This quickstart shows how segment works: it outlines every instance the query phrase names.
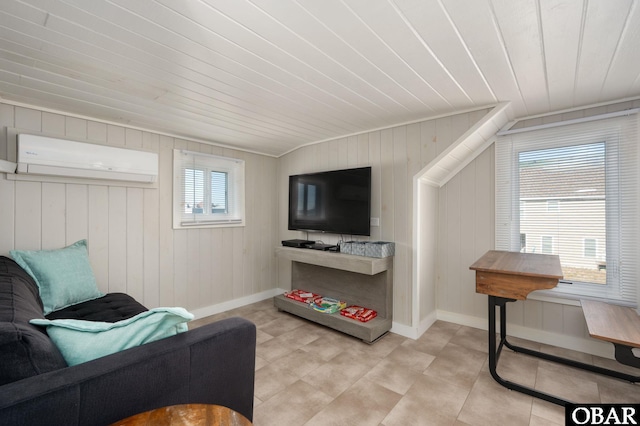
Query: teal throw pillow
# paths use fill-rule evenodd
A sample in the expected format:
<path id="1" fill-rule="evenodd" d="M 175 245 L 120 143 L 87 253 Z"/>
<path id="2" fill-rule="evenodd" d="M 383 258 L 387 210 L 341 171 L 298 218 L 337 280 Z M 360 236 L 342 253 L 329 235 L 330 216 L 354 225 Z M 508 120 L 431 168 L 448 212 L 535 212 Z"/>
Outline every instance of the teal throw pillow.
<path id="1" fill-rule="evenodd" d="M 131 318 L 113 323 L 99 322 L 70 319 L 49 320 L 45 319 L 33 319 L 29 323 L 46 327 L 48 335 L 58 348 L 69 365 L 75 365 L 124 350 L 175 335 L 182 332 L 187 331 L 187 322 L 193 319 L 193 315 L 182 308 L 175 307 L 171 308 L 155 308 L 137 315 Z"/>
<path id="2" fill-rule="evenodd" d="M 22 251 L 14 250 L 10 251 L 11 257 L 34 278 L 38 286 L 44 309 L 44 315 L 68 306 L 103 296 L 99 290 L 89 260 L 86 240 L 82 240 L 62 249 L 33 251 L 27 250 Z"/>

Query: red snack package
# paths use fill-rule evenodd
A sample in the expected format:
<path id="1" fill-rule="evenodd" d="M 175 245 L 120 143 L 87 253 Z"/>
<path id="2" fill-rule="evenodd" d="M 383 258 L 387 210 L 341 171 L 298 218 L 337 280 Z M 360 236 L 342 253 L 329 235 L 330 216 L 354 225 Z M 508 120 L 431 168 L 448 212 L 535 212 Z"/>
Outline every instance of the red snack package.
<path id="1" fill-rule="evenodd" d="M 303 290 L 295 289 L 290 292 L 286 292 L 285 295 L 286 297 L 300 302 L 307 303 L 312 303 L 313 299 L 319 297 L 319 295 L 314 293 Z"/>
<path id="2" fill-rule="evenodd" d="M 354 305 L 351 306 L 347 307 L 340 311 L 341 315 L 356 320 L 363 322 L 366 322 L 376 317 L 378 313 L 374 310 Z"/>

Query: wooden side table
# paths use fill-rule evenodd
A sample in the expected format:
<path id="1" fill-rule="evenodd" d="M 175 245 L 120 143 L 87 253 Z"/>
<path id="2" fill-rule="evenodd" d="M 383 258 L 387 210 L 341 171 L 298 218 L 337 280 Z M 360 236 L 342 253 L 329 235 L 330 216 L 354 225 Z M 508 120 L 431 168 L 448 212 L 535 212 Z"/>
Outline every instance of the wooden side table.
<path id="1" fill-rule="evenodd" d="M 500 354 L 504 345 L 514 351 L 550 361 L 636 383 L 638 378 L 634 376 L 521 347 L 512 344 L 507 341 L 506 320 L 506 303 L 525 299 L 531 291 L 554 288 L 562 277 L 562 270 L 558 256 L 537 254 L 489 250 L 469 268 L 476 271 L 476 293 L 488 294 L 488 307 L 489 369 L 494 380 L 503 386 L 565 407 L 570 402 L 552 395 L 506 380 L 499 376 L 496 370 Z M 498 343 L 496 328 L 496 307 L 500 307 L 500 338 Z"/>
<path id="2" fill-rule="evenodd" d="M 185 404 L 159 408 L 138 414 L 119 421 L 111 425 L 114 426 L 203 426 L 207 425 L 232 426 L 251 426 L 252 424 L 249 420 L 239 413 L 224 406 L 203 404 Z"/>

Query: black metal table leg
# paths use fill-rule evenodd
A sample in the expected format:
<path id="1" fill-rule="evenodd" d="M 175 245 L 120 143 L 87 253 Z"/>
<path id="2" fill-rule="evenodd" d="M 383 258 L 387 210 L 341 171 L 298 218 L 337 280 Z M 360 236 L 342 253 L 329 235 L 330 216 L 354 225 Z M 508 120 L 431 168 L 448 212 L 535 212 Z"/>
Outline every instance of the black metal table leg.
<path id="1" fill-rule="evenodd" d="M 640 382 L 640 376 L 635 376 L 556 356 L 525 348 L 510 344 L 507 340 L 506 325 L 506 304 L 515 300 L 488 295 L 489 315 L 489 369 L 492 376 L 499 384 L 509 389 L 518 391 L 562 406 L 573 403 L 561 398 L 503 379 L 497 372 L 497 365 L 501 351 L 505 346 L 513 351 L 569 366 L 620 379 L 634 383 Z M 500 335 L 499 344 L 497 343 L 496 320 L 496 307 L 500 307 Z"/>

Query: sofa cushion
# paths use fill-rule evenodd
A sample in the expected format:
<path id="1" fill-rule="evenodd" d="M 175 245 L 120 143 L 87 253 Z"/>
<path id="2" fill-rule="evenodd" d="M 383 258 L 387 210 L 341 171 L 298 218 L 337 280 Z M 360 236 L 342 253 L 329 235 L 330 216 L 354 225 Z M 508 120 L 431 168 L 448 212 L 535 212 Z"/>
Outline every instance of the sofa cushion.
<path id="1" fill-rule="evenodd" d="M 66 367 L 67 365 L 58 349 L 42 329 L 29 323 L 32 318 L 43 318 L 42 305 L 38 295 L 37 286 L 31 277 L 12 260 L 0 255 L 0 385 L 2 385 L 46 372 Z"/>
<path id="2" fill-rule="evenodd" d="M 31 326 L 16 323 L 2 322 L 0 326 L 0 386 L 6 384 L 51 371 L 68 366 L 57 348 L 45 334 Z"/>
<path id="3" fill-rule="evenodd" d="M 39 293 L 43 303 L 45 315 L 52 312 L 74 304 L 101 297 L 102 293 L 98 290 L 96 281 L 90 264 L 85 239 L 60 249 L 50 250 L 10 250 L 11 257 L 25 270 L 33 277 L 39 289 Z"/>
<path id="4" fill-rule="evenodd" d="M 75 365 L 130 348 L 172 336 L 178 333 L 187 331 L 186 322 L 192 320 L 194 316 L 184 309 L 175 307 L 173 308 L 155 308 L 137 315 L 131 318 L 113 323 L 67 319 L 50 320 L 46 319 L 34 319 L 30 323 L 46 327 L 49 335 L 61 352 L 69 365 Z"/>
<path id="5" fill-rule="evenodd" d="M 148 309 L 138 302 L 132 297 L 123 293 L 109 293 L 102 297 L 77 304 L 68 307 L 48 314 L 46 318 L 51 320 L 58 319 L 71 319 L 93 321 L 111 322 L 111 323 L 127 319 L 139 314 Z"/>
<path id="6" fill-rule="evenodd" d="M 42 303 L 40 299 L 37 286 L 32 277 L 28 274 L 17 264 L 12 260 L 4 256 L 0 256 L 0 322 L 19 322 L 27 325 L 31 318 L 43 318 Z"/>

